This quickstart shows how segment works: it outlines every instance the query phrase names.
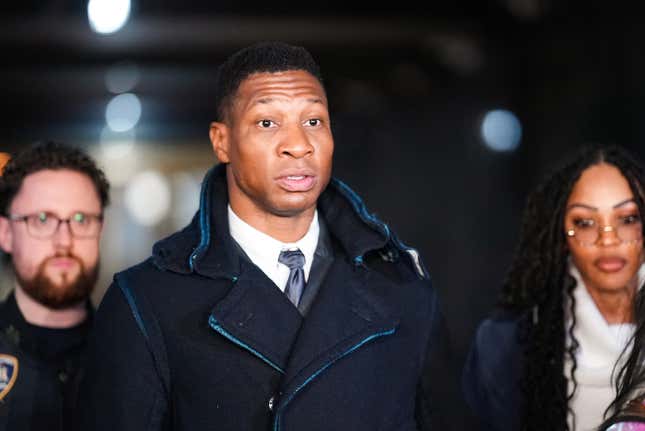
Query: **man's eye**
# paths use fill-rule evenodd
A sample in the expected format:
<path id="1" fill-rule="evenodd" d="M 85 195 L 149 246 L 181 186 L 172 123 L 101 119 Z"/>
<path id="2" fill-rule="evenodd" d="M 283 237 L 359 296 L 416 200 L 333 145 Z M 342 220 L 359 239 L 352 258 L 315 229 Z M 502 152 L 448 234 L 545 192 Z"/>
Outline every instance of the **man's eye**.
<path id="1" fill-rule="evenodd" d="M 321 121 L 320 119 L 309 119 L 308 121 L 307 119 L 307 124 L 314 127 L 320 125 Z"/>
<path id="2" fill-rule="evenodd" d="M 73 221 L 77 223 L 82 224 L 86 221 L 86 217 L 85 214 L 78 212 L 73 215 Z"/>
<path id="3" fill-rule="evenodd" d="M 47 222 L 48 221 L 48 217 L 47 213 L 42 212 L 37 214 L 37 221 L 43 224 Z"/>
<path id="4" fill-rule="evenodd" d="M 261 120 L 260 120 L 258 124 L 263 128 L 269 128 L 274 124 L 273 121 L 265 119 Z"/>

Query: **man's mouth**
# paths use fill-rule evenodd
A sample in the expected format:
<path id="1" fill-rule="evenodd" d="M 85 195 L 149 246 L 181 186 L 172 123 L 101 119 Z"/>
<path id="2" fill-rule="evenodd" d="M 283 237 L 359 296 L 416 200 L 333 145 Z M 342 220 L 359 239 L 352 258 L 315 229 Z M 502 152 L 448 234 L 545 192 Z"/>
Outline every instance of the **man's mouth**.
<path id="1" fill-rule="evenodd" d="M 310 175 L 288 175 L 279 177 L 277 181 L 282 188 L 288 191 L 295 192 L 303 192 L 311 190 L 315 184 L 315 177 Z"/>
<path id="2" fill-rule="evenodd" d="M 73 268 L 78 265 L 78 260 L 72 257 L 53 257 L 48 260 L 48 265 L 54 268 L 62 270 L 68 270 Z"/>

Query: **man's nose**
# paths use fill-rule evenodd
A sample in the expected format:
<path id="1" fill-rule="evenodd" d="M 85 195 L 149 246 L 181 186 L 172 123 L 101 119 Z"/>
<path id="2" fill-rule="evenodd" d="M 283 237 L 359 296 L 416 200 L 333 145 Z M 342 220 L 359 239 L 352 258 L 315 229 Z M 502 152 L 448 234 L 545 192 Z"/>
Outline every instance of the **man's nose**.
<path id="1" fill-rule="evenodd" d="M 279 148 L 280 155 L 285 155 L 297 158 L 301 158 L 313 153 L 314 151 L 314 146 L 310 143 L 310 138 L 306 132 L 300 124 L 297 124 L 289 127 L 282 139 L 282 142 Z"/>
<path id="2" fill-rule="evenodd" d="M 72 244 L 73 240 L 73 236 L 69 225 L 69 221 L 61 220 L 56 231 L 55 232 L 53 237 L 54 245 L 58 248 L 69 248 Z"/>

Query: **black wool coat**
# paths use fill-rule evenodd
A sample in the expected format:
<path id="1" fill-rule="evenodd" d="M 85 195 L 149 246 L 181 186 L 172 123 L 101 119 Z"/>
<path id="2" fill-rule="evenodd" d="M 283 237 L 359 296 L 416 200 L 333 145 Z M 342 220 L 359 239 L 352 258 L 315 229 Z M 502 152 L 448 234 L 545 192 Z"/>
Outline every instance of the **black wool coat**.
<path id="1" fill-rule="evenodd" d="M 203 183 L 200 209 L 189 226 L 156 244 L 149 259 L 116 275 L 97 311 L 88 369 L 81 390 L 81 429 L 133 431 L 155 430 L 299 430 L 410 431 L 418 429 L 449 429 L 439 427 L 440 401 L 432 393 L 445 390 L 433 376 L 441 374 L 446 346 L 438 297 L 415 250 L 403 245 L 386 225 L 368 213 L 360 199 L 343 183 L 334 178 L 317 203 L 332 240 L 335 257 L 308 313 L 303 317 L 282 292 L 256 266 L 241 258 L 229 233 L 227 217 L 228 200 L 224 165 L 210 170 Z"/>

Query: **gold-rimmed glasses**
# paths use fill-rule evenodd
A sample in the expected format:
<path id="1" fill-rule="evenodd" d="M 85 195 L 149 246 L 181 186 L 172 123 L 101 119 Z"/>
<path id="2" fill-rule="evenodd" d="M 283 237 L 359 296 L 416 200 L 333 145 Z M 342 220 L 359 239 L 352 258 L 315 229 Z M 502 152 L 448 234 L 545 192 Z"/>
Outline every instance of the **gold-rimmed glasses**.
<path id="1" fill-rule="evenodd" d="M 642 240 L 642 222 L 639 215 L 633 214 L 630 215 L 618 217 L 613 225 L 601 225 L 591 218 L 583 218 L 574 220 L 572 227 L 566 230 L 566 236 L 575 238 L 581 245 L 590 246 L 596 244 L 602 234 L 613 232 L 621 242 L 636 242 Z"/>

